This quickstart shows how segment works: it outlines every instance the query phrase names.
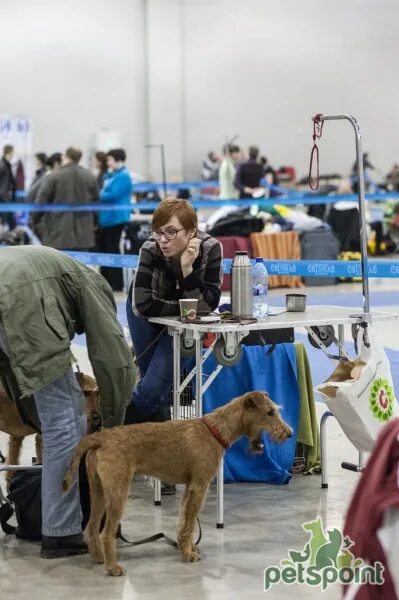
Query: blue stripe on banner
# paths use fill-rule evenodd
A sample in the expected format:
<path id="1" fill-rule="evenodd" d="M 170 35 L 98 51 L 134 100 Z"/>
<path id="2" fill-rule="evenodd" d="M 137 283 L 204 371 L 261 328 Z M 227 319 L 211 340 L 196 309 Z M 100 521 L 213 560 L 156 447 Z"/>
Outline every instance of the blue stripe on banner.
<path id="1" fill-rule="evenodd" d="M 340 277 L 361 277 L 361 265 L 359 261 L 291 261 L 269 260 L 265 259 L 264 262 L 267 268 L 269 275 L 273 275 L 319 277 L 327 277 L 331 278 Z M 136 268 L 138 264 L 138 255 L 129 255 L 109 254 L 82 252 L 72 252 L 64 252 L 80 262 L 90 265 L 104 266 L 124 268 Z M 394 262 L 369 260 L 367 264 L 368 272 L 368 277 L 381 278 L 399 278 L 399 261 Z M 231 265 L 232 259 L 224 259 L 224 273 L 229 273 Z M 251 260 L 252 264 L 256 261 Z"/>
<path id="2" fill-rule="evenodd" d="M 237 200 L 212 200 L 210 196 L 204 196 L 205 200 L 194 201 L 190 202 L 195 209 L 216 208 L 231 205 L 235 207 L 249 207 L 255 205 L 263 208 L 272 207 L 277 204 L 289 206 L 295 206 L 299 204 L 311 205 L 328 203 L 331 204 L 340 201 L 357 201 L 357 196 L 351 194 L 336 196 L 330 196 L 304 195 L 294 194 L 290 198 L 284 197 L 280 197 L 272 199 L 263 198 L 246 200 L 247 199 Z M 86 212 L 128 210 L 154 210 L 159 206 L 159 202 L 137 202 L 139 203 L 113 205 L 107 204 L 68 205 L 11 203 L 0 203 L 0 212 Z M 399 200 L 399 193 L 381 193 L 366 195 L 366 200 L 378 201 Z"/>
<path id="3" fill-rule="evenodd" d="M 85 264 L 110 267 L 123 268 L 136 268 L 138 264 L 139 255 L 130 255 L 108 254 L 84 252 L 64 251 L 64 253 Z"/>

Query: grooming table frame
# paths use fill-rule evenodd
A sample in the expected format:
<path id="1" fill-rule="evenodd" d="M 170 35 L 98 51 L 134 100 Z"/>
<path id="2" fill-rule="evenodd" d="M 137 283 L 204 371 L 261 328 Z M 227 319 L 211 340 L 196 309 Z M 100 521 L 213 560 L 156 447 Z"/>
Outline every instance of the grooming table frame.
<path id="1" fill-rule="evenodd" d="M 289 312 L 259 320 L 255 323 L 245 324 L 212 323 L 194 324 L 183 322 L 178 317 L 160 318 L 152 318 L 148 320 L 159 325 L 167 326 L 169 334 L 173 336 L 173 414 L 174 418 L 180 418 L 180 395 L 192 378 L 196 375 L 196 391 L 195 418 L 201 417 L 203 413 L 202 400 L 203 394 L 224 366 L 219 363 L 204 383 L 203 381 L 203 364 L 212 352 L 216 341 L 222 337 L 225 342 L 226 351 L 229 347 L 234 353 L 234 349 L 249 332 L 264 329 L 278 329 L 285 328 L 304 329 L 309 333 L 315 334 L 310 327 L 331 325 L 338 327 L 338 339 L 335 340 L 338 348 L 339 356 L 345 356 L 346 352 L 343 345 L 345 325 L 361 324 L 363 315 L 352 308 L 336 306 L 310 306 L 302 313 Z M 182 336 L 195 339 L 195 366 L 184 380 L 180 383 L 180 349 Z M 219 466 L 217 478 L 217 512 L 216 527 L 222 529 L 224 525 L 223 459 Z M 202 345 L 202 336 L 207 333 L 213 333 L 216 337 L 215 341 L 203 354 Z M 376 321 L 396 320 L 398 315 L 389 313 L 375 312 L 372 319 Z M 325 443 L 321 448 L 321 454 L 322 464 L 325 463 Z M 320 347 L 331 359 L 329 351 L 319 339 Z M 324 427 L 321 435 L 325 434 Z"/>

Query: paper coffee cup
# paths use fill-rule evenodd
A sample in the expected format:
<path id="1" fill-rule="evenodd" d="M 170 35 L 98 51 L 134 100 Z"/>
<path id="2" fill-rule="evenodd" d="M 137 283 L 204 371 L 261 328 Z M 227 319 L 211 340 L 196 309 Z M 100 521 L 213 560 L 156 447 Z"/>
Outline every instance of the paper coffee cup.
<path id="1" fill-rule="evenodd" d="M 181 317 L 186 318 L 191 320 L 196 318 L 197 311 L 198 307 L 198 299 L 179 299 L 180 307 L 180 313 Z"/>

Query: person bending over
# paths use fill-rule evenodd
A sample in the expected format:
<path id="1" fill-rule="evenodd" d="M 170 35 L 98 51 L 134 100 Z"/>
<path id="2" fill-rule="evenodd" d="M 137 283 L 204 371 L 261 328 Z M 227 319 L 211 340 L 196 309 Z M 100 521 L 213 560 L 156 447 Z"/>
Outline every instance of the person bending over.
<path id="1" fill-rule="evenodd" d="M 62 482 L 73 452 L 81 437 L 86 434 L 84 397 L 71 366 L 73 359 L 69 343 L 77 332 L 86 334 L 88 352 L 100 394 L 103 425 L 109 427 L 123 424 L 126 405 L 130 398 L 134 384 L 134 367 L 132 357 L 116 315 L 116 307 L 112 290 L 101 275 L 57 250 L 47 247 L 26 245 L 0 248 L 0 378 L 6 390 L 15 403 L 23 420 L 41 430 L 43 442 L 42 500 L 42 558 L 55 558 L 88 552 L 81 534 L 81 513 L 78 482 L 67 493 L 63 493 Z"/>

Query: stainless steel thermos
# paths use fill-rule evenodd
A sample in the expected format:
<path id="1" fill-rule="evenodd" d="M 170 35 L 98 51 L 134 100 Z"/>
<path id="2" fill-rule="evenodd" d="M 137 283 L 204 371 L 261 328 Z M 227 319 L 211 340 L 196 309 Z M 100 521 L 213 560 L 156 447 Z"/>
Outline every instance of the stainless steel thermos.
<path id="1" fill-rule="evenodd" d="M 230 270 L 231 276 L 230 284 L 231 288 L 231 296 L 232 314 L 235 316 L 245 317 L 252 316 L 253 312 L 252 303 L 252 267 L 247 252 L 243 251 L 236 251 Z"/>

